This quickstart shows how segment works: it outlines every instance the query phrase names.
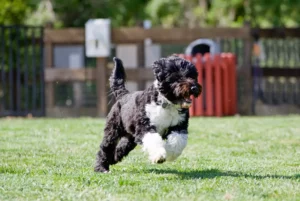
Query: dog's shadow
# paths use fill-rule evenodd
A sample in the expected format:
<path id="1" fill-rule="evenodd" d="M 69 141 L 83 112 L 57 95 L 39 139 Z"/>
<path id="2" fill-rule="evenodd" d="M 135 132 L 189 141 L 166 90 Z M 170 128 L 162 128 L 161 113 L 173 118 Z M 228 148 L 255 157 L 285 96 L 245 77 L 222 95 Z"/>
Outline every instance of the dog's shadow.
<path id="1" fill-rule="evenodd" d="M 221 171 L 217 169 L 201 170 L 194 170 L 180 171 L 172 169 L 148 169 L 147 171 L 148 173 L 165 174 L 174 174 L 178 176 L 182 179 L 211 179 L 221 177 L 235 177 L 259 179 L 275 178 L 276 179 L 289 179 L 296 180 L 300 179 L 300 174 L 296 174 L 291 176 L 281 175 L 261 175 L 249 174 L 241 172 L 231 171 Z"/>

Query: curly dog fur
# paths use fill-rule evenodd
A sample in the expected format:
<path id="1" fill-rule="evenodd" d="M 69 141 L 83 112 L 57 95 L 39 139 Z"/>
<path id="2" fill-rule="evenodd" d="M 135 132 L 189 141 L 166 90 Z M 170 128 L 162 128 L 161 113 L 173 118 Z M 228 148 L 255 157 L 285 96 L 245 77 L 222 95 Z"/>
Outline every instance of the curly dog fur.
<path id="1" fill-rule="evenodd" d="M 96 164 L 94 170 L 97 172 L 109 172 L 109 166 L 118 163 L 134 149 L 138 144 L 143 146 L 143 150 L 147 152 L 152 163 L 161 163 L 174 160 L 181 154 L 187 143 L 188 129 L 189 111 L 188 107 L 190 106 L 191 102 L 190 96 L 198 97 L 201 93 L 202 87 L 197 81 L 198 73 L 194 65 L 190 62 L 174 55 L 169 57 L 160 59 L 154 62 L 152 66 L 155 78 L 154 83 L 149 87 L 143 91 L 138 91 L 130 93 L 125 87 L 126 74 L 121 60 L 114 57 L 115 66 L 110 79 L 110 87 L 116 99 L 115 103 L 108 114 L 103 139 L 100 145 L 100 149 L 97 154 Z"/>

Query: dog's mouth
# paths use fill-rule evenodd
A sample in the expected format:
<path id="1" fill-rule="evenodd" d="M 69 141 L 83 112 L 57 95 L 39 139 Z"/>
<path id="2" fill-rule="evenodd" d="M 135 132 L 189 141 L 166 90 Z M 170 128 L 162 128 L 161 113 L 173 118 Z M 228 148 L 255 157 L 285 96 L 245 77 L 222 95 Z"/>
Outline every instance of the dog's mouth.
<path id="1" fill-rule="evenodd" d="M 181 107 L 186 109 L 190 107 L 191 107 L 192 103 L 192 98 L 191 100 L 190 96 L 184 96 L 183 100 L 181 102 Z"/>

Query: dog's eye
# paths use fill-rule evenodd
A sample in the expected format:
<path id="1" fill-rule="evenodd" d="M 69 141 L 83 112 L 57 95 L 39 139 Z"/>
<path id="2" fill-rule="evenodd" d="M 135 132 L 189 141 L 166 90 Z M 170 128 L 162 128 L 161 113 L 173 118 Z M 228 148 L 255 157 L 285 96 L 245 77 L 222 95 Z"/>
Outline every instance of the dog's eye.
<path id="1" fill-rule="evenodd" d="M 180 68 L 181 71 L 185 71 L 186 70 L 186 66 L 184 65 L 183 64 Z"/>

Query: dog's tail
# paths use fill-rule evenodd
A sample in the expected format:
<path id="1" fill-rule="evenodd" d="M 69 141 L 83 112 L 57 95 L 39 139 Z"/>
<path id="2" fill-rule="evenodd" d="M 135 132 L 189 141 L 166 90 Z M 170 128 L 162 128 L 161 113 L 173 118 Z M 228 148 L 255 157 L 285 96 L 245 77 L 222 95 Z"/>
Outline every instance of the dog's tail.
<path id="1" fill-rule="evenodd" d="M 113 71 L 109 79 L 110 83 L 110 87 L 113 93 L 117 99 L 123 96 L 129 92 L 125 87 L 126 76 L 122 60 L 116 57 L 114 57 L 113 60 L 115 64 Z"/>

